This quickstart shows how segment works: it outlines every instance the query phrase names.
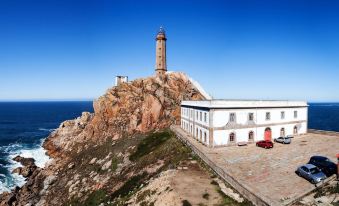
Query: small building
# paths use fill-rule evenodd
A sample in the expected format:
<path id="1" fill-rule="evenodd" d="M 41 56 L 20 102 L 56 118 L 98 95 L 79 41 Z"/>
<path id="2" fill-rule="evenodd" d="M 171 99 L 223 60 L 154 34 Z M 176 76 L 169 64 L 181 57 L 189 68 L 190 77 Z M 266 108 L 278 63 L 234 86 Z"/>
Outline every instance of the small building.
<path id="1" fill-rule="evenodd" d="M 205 100 L 201 101 L 183 101 L 181 104 L 181 128 L 188 132 L 191 136 L 207 146 L 212 147 L 235 145 L 242 143 L 247 143 L 256 142 L 262 140 L 272 140 L 281 136 L 294 135 L 294 136 L 307 133 L 308 117 L 308 107 L 307 102 L 301 101 L 290 101 L 234 100 Z"/>
<path id="2" fill-rule="evenodd" d="M 128 76 L 116 76 L 115 79 L 115 86 L 119 86 L 121 83 L 128 82 Z"/>

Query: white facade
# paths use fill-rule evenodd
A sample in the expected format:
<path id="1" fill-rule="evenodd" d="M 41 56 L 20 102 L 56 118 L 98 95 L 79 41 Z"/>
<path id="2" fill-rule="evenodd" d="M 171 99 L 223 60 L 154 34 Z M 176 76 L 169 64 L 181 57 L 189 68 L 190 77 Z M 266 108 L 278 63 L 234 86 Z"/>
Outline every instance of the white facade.
<path id="1" fill-rule="evenodd" d="M 115 79 L 115 86 L 118 86 L 122 83 L 128 82 L 128 76 L 116 76 Z"/>
<path id="2" fill-rule="evenodd" d="M 306 102 L 300 101 L 246 101 L 224 100 L 208 100 L 204 101 L 183 101 L 181 105 L 181 127 L 189 133 L 194 138 L 206 145 L 211 147 L 233 145 L 242 142 L 255 142 L 260 140 L 277 138 L 281 136 L 306 134 L 307 130 L 307 112 L 308 106 Z"/>

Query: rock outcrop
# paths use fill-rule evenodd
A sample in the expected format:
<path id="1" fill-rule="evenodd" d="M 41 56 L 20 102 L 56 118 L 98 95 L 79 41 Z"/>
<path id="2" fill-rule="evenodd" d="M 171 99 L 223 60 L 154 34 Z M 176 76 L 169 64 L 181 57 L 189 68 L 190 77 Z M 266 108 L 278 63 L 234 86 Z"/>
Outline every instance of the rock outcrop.
<path id="1" fill-rule="evenodd" d="M 180 121 L 180 104 L 182 100 L 198 100 L 204 98 L 193 85 L 184 73 L 169 73 L 162 80 L 158 77 L 151 77 L 142 79 L 138 79 L 128 83 L 123 83 L 118 86 L 110 89 L 93 103 L 94 109 L 94 114 L 84 112 L 80 118 L 63 122 L 58 129 L 49 136 L 44 145 L 47 150 L 49 155 L 54 158 L 66 155 L 69 151 L 74 150 L 77 143 L 82 143 L 87 140 L 101 141 L 107 138 L 117 139 L 125 135 L 130 135 L 138 132 L 143 133 L 151 131 L 155 129 L 160 129 L 168 127 L 172 124 Z M 80 151 L 83 148 L 75 148 Z M 82 145 L 86 147 L 86 143 Z"/>
<path id="2" fill-rule="evenodd" d="M 111 197 L 119 193 L 124 182 L 130 179 L 142 177 L 155 173 L 166 164 L 170 164 L 170 160 L 148 160 L 139 164 L 135 162 L 131 162 L 129 157 L 131 152 L 135 152 L 136 146 L 140 140 L 136 136 L 166 128 L 173 124 L 180 124 L 180 104 L 182 100 L 198 100 L 204 98 L 194 86 L 186 75 L 182 73 L 169 73 L 162 77 L 153 77 L 138 79 L 128 83 L 124 83 L 110 89 L 93 103 L 94 113 L 83 112 L 81 116 L 73 120 L 68 120 L 60 124 L 59 128 L 52 132 L 43 144 L 48 154 L 54 159 L 45 169 L 35 168 L 24 172 L 28 182 L 21 188 L 17 188 L 11 193 L 4 194 L 0 198 L 0 205 L 58 205 L 73 201 L 74 205 L 86 199 L 88 195 L 103 188 L 111 193 Z M 23 168 L 16 170 L 23 175 Z"/>

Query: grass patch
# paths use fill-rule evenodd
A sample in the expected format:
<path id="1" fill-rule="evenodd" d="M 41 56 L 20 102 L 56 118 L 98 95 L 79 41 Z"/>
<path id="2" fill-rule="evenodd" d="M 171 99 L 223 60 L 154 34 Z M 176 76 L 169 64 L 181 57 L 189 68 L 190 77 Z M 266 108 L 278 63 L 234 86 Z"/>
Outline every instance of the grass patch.
<path id="1" fill-rule="evenodd" d="M 123 197 L 128 196 L 128 194 L 141 184 L 142 180 L 148 175 L 145 173 L 138 175 L 131 178 L 121 187 L 111 195 L 111 198 Z"/>
<path id="2" fill-rule="evenodd" d="M 97 190 L 90 194 L 83 204 L 80 205 L 87 206 L 96 206 L 103 202 L 106 198 L 106 192 L 103 190 Z"/>
<path id="3" fill-rule="evenodd" d="M 160 145 L 167 141 L 173 134 L 170 130 L 166 130 L 159 132 L 151 133 L 144 139 L 138 144 L 136 151 L 132 154 L 131 154 L 129 158 L 131 161 L 135 161 L 144 156 L 148 154 L 154 150 Z"/>
<path id="4" fill-rule="evenodd" d="M 182 202 L 182 206 L 192 206 L 190 202 L 187 200 L 183 200 Z"/>
<path id="5" fill-rule="evenodd" d="M 230 197 L 226 195 L 219 189 L 217 189 L 217 192 L 222 196 L 222 200 L 221 204 L 216 205 L 219 206 L 226 206 L 230 205 L 235 206 L 250 206 L 254 205 L 252 203 L 245 199 L 244 200 L 244 201 L 240 203 L 236 201 Z"/>
<path id="6" fill-rule="evenodd" d="M 118 167 L 118 161 L 115 157 L 114 159 L 113 157 L 111 167 L 112 172 L 115 172 Z"/>

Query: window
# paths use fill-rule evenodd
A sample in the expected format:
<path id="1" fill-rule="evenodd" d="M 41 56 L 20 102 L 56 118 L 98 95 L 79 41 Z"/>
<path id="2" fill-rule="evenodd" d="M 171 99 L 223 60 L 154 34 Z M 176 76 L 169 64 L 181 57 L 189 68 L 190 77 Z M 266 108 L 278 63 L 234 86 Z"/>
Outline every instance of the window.
<path id="1" fill-rule="evenodd" d="M 198 128 L 196 128 L 196 138 L 198 138 Z"/>
<path id="2" fill-rule="evenodd" d="M 202 131 L 200 129 L 200 140 L 202 140 Z"/>
<path id="3" fill-rule="evenodd" d="M 294 111 L 294 118 L 297 118 L 298 116 L 298 115 L 297 111 Z"/>
<path id="4" fill-rule="evenodd" d="M 253 121 L 254 119 L 254 113 L 249 113 L 248 118 L 249 121 Z"/>
<path id="5" fill-rule="evenodd" d="M 266 112 L 266 120 L 270 120 L 271 117 L 270 112 Z"/>
<path id="6" fill-rule="evenodd" d="M 198 111 L 196 111 L 196 118 L 198 121 Z"/>
<path id="7" fill-rule="evenodd" d="M 285 112 L 283 111 L 281 111 L 281 119 L 285 119 Z"/>
<path id="8" fill-rule="evenodd" d="M 251 141 L 255 140 L 254 139 L 254 132 L 252 131 L 250 131 L 248 136 L 248 140 Z"/>
<path id="9" fill-rule="evenodd" d="M 283 137 L 285 137 L 285 129 L 283 128 L 281 128 L 280 132 L 280 136 Z"/>
<path id="10" fill-rule="evenodd" d="M 200 121 L 202 121 L 202 112 L 200 112 Z"/>
<path id="11" fill-rule="evenodd" d="M 306 172 L 309 172 L 309 170 L 304 166 L 303 166 L 300 168 Z"/>
<path id="12" fill-rule="evenodd" d="M 207 113 L 205 111 L 204 116 L 204 122 L 207 122 Z"/>
<path id="13" fill-rule="evenodd" d="M 236 141 L 235 140 L 235 134 L 234 133 L 230 133 L 229 137 L 229 141 L 232 142 Z"/>
<path id="14" fill-rule="evenodd" d="M 231 122 L 235 122 L 235 113 L 230 113 L 230 116 L 229 121 Z"/>
<path id="15" fill-rule="evenodd" d="M 204 140 L 205 144 L 207 140 L 207 134 L 208 133 L 204 132 Z"/>

